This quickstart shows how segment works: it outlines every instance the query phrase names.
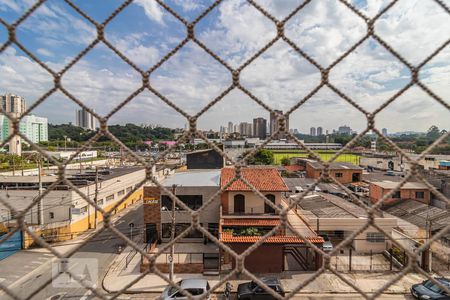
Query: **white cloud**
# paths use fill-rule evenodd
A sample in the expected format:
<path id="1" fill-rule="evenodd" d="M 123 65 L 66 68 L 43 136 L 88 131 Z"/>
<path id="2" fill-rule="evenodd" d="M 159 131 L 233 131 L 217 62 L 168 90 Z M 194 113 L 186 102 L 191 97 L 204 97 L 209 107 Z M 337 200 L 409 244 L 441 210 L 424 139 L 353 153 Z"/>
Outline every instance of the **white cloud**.
<path id="1" fill-rule="evenodd" d="M 203 4 L 196 0 L 172 0 L 172 2 L 179 6 L 184 10 L 182 11 L 188 12 L 196 10 L 200 8 L 203 8 L 204 6 Z"/>
<path id="2" fill-rule="evenodd" d="M 37 53 L 41 55 L 49 57 L 54 55 L 53 54 L 52 52 L 47 50 L 43 48 L 40 48 L 36 50 Z"/>
<path id="3" fill-rule="evenodd" d="M 152 84 L 173 102 L 193 115 L 218 95 L 230 84 L 231 74 L 199 47 L 190 43 L 162 65 L 151 77 Z M 287 35 L 303 49 L 326 67 L 365 34 L 366 24 L 340 2 L 331 1 L 312 1 L 286 25 Z M 374 40 L 363 44 L 330 71 L 330 81 L 366 109 L 373 110 L 395 93 L 411 76 L 403 65 Z M 243 0 L 231 0 L 222 2 L 197 28 L 197 36 L 218 55 L 236 68 L 275 36 L 276 28 L 272 22 Z M 291 107 L 321 81 L 317 70 L 283 42 L 279 41 L 242 71 L 241 83 L 271 107 L 285 110 Z M 141 84 L 141 78 L 111 52 L 97 51 L 97 46 L 90 57 L 79 62 L 63 78 L 64 86 L 96 111 L 105 115 Z M 421 10 L 401 0 L 390 14 L 382 17 L 377 25 L 377 32 L 403 54 L 409 58 L 421 59 L 436 48 L 436 40 L 447 37 L 448 28 L 439 27 L 445 23 L 446 16 L 437 10 L 435 5 L 415 2 Z M 390 132 L 401 130 L 425 130 L 433 124 L 450 129 L 449 112 L 418 89 L 413 89 L 391 104 L 377 116 L 377 127 L 387 127 Z M 359 132 L 366 127 L 366 119 L 362 114 L 327 88 L 323 89 L 291 115 L 290 126 L 305 132 L 312 126 L 320 126 L 330 130 L 346 123 Z M 34 34 L 41 34 L 42 45 L 36 52 L 50 59 L 58 50 L 47 46 L 57 47 L 65 43 L 83 44 L 96 35 L 93 29 L 82 21 L 76 21 L 58 6 L 48 6 L 40 12 L 38 24 L 36 19 L 26 26 Z M 35 99 L 53 84 L 51 75 L 21 53 L 10 49 L 0 56 L 0 80 L 7 91 L 24 95 L 28 99 Z M 216 128 L 230 120 L 236 123 L 259 116 L 268 117 L 268 113 L 241 92 L 234 91 L 199 119 L 199 128 Z M 183 126 L 185 120 L 149 92 L 145 92 L 113 117 L 112 122 L 144 122 L 148 120 L 168 126 Z M 108 36 L 108 40 L 138 65 L 147 67 L 154 64 L 167 50 L 167 45 L 152 34 L 153 27 L 147 31 L 128 34 L 124 37 Z M 421 78 L 432 90 L 445 99 L 449 99 L 450 51 L 450 46 L 422 70 Z M 143 8 L 147 17 L 163 25 L 158 28 L 169 36 L 173 35 L 173 28 L 164 25 L 164 10 L 154 1 L 138 0 L 137 4 Z M 286 16 L 300 1 L 280 1 L 258 0 L 262 6 L 279 18 Z M 370 15 L 374 16 L 388 1 L 356 1 L 352 2 Z M 204 2 L 174 0 L 188 13 L 196 9 Z M 60 117 L 53 106 L 43 105 L 50 115 L 60 122 L 68 121 Z M 57 71 L 66 61 L 47 63 Z M 80 28 L 80 37 L 73 35 L 71 26 Z M 106 60 L 107 64 L 97 64 L 98 59 Z M 59 101 L 69 101 L 59 94 Z M 57 33 L 64 35 L 58 39 Z"/>
<path id="4" fill-rule="evenodd" d="M 140 6 L 144 9 L 145 15 L 150 19 L 162 24 L 163 23 L 163 10 L 156 1 L 150 0 L 138 0 L 134 1 L 134 3 Z"/>

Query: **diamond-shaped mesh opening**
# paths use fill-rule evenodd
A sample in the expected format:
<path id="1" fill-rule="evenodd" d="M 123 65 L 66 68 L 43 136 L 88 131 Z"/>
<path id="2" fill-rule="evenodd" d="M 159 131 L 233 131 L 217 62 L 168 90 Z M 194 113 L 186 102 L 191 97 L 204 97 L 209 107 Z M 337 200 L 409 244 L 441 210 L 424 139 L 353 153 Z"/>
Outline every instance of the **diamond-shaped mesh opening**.
<path id="1" fill-rule="evenodd" d="M 179 285 L 170 274 L 167 252 L 193 234 L 204 238 L 224 256 L 237 262 L 202 298 L 216 292 L 235 275 L 250 279 L 277 298 L 281 298 L 260 280 L 252 263 L 264 249 L 279 249 L 279 239 L 285 239 L 302 248 L 287 249 L 301 261 L 304 254 L 315 258 L 314 271 L 289 286 L 286 296 L 290 298 L 325 276 L 334 276 L 365 298 L 374 298 L 402 286 L 404 290 L 423 277 L 430 280 L 446 291 L 429 273 L 422 260 L 433 249 L 432 257 L 439 257 L 437 246 L 443 246 L 450 226 L 437 217 L 448 213 L 447 191 L 420 168 L 427 155 L 447 149 L 449 134 L 434 128 L 425 134 L 434 137 L 414 156 L 383 128 L 390 128 L 389 122 L 395 121 L 423 103 L 417 96 L 427 97 L 426 107 L 437 107 L 430 117 L 440 129 L 448 129 L 445 116 L 449 107 L 438 75 L 445 76 L 448 38 L 445 23 L 449 18 L 449 8 L 442 1 L 423 1 L 421 10 L 403 3 L 380 4 L 333 1 L 326 3 L 231 1 L 200 3 L 189 1 L 141 1 L 111 2 L 100 12 L 92 4 L 68 1 L 41 1 L 31 4 L 5 2 L 1 9 L 5 43 L 0 47 L 2 79 L 28 99 L 29 112 L 40 112 L 52 107 L 60 119 L 68 118 L 62 112 L 78 105 L 97 118 L 99 129 L 73 140 L 59 136 L 56 146 L 36 143 L 20 130 L 19 115 L 7 112 L 2 126 L 9 129 L 3 136 L 2 147 L 23 141 L 31 152 L 24 163 L 11 157 L 14 170 L 17 163 L 49 165 L 56 175 L 42 187 L 29 190 L 34 195 L 23 208 L 10 205 L 13 188 L 0 195 L 1 216 L 16 222 L 0 240 L 0 246 L 19 229 L 27 239 L 57 258 L 84 256 L 85 251 L 97 252 L 96 243 L 104 243 L 104 251 L 111 253 L 124 249 L 148 262 L 148 269 L 111 293 L 115 298 L 139 286 L 149 274 L 179 290 Z M 358 147 L 368 149 L 375 139 L 405 159 L 409 170 L 372 201 L 357 183 L 363 178 L 352 177 L 351 184 L 343 183 L 332 167 L 348 154 L 355 155 L 361 164 L 362 157 L 354 153 Z M 182 150 L 215 150 L 236 171 L 201 203 L 180 193 L 183 187 L 167 186 L 164 164 L 177 157 L 183 159 Z M 331 196 L 315 189 L 325 183 L 333 184 L 341 194 L 365 213 L 361 224 L 355 224 L 330 252 L 326 251 L 325 237 L 320 237 L 320 224 L 303 220 L 300 206 L 313 196 Z M 288 167 L 242 167 L 274 155 L 268 149 L 281 138 L 287 138 L 298 149 L 321 162 L 322 172 L 292 198 L 288 198 L 293 189 L 274 192 L 259 186 L 273 183 Z M 253 111 L 251 117 L 271 114 L 268 132 L 261 131 L 262 142 L 249 145 L 249 153 L 220 147 L 213 132 L 202 131 L 232 110 Z M 359 241 L 390 244 L 387 256 L 405 260 L 401 266 L 389 266 L 391 273 L 377 283 L 375 289 L 365 290 L 365 282 L 341 269 L 345 262 L 337 256 L 345 256 Z M 301 129 L 312 114 L 334 111 L 318 120 L 333 119 L 344 105 L 343 120 L 356 123 L 357 135 L 350 135 L 340 150 L 324 158 L 294 130 L 292 124 Z M 135 216 L 141 213 L 141 199 L 149 205 L 155 201 L 173 201 L 183 210 L 175 211 L 179 231 L 164 230 L 166 240 L 155 253 L 143 246 L 142 239 L 150 228 Z M 391 55 L 392 77 L 384 77 L 384 88 L 376 105 L 369 107 L 361 93 L 361 86 L 347 85 L 338 74 L 347 68 L 358 76 L 344 78 L 359 82 L 370 76 L 384 76 L 376 67 L 373 75 L 366 68 L 372 62 L 357 57 L 361 52 L 378 54 L 381 61 Z M 422 236 L 410 236 L 405 221 L 396 215 L 394 202 L 413 181 L 428 191 L 426 196 L 416 190 L 415 197 L 434 197 L 411 215 L 424 219 Z M 169 126 L 185 127 L 158 137 L 157 126 L 133 142 L 113 126 L 129 115 L 145 114 L 143 124 L 166 113 Z M 37 219 L 50 218 L 54 206 L 71 215 L 70 222 L 85 220 L 76 231 L 56 232 L 58 237 L 74 238 L 74 246 L 65 251 L 56 247 L 54 227 L 41 227 L 28 219 L 38 211 Z M 108 165 L 124 165 L 139 169 L 116 182 L 102 169 L 100 181 L 98 168 L 81 163 L 79 174 L 77 157 L 86 150 L 103 151 Z M 13 298 L 48 298 L 52 283 L 62 274 L 53 274 L 35 283 L 37 287 L 18 290 L 11 285 L 0 283 L 0 289 Z M 155 50 L 141 41 L 154 30 L 137 23 L 138 34 L 131 35 L 133 12 L 141 14 L 148 23 L 159 26 L 156 35 L 176 36 Z M 304 64 L 289 66 L 312 75 L 320 71 L 321 79 L 300 78 L 307 88 L 289 87 L 297 73 L 272 72 L 287 60 L 287 55 L 301 60 Z M 107 295 L 75 274 L 70 274 L 82 290 L 104 300 Z M 67 159 L 57 160 L 44 150 L 62 146 L 76 149 Z M 72 204 L 66 208 L 62 193 L 52 207 L 42 201 L 61 191 L 71 196 Z M 218 206 L 223 215 L 215 229 L 204 222 Z M 145 198 L 142 189 L 144 185 L 157 189 L 168 198 Z M 242 207 L 235 187 L 240 186 L 256 207 Z M 355 254 L 348 268 L 361 268 L 368 259 Z M 259 182 L 245 172 L 276 172 Z M 243 248 L 233 246 L 235 239 L 252 240 Z M 370 266 L 374 269 L 380 256 L 370 253 Z M 247 225 L 242 228 L 242 221 L 230 221 L 242 212 Z M 320 111 L 308 111 L 308 104 L 321 103 Z M 45 15 L 52 22 L 40 31 Z M 383 222 L 398 220 L 396 229 Z M 236 114 L 227 118 L 234 123 L 241 117 Z M 171 224 L 170 209 L 167 213 L 165 224 Z M 384 117 L 401 105 L 400 112 Z M 73 42 L 68 52 L 63 50 L 69 41 Z M 173 28 L 169 35 L 163 34 L 164 28 Z M 42 77 L 29 76 L 35 69 Z M 262 219 L 267 228 L 257 228 Z M 248 107 L 236 108 L 243 103 L 251 103 Z M 174 138 L 166 141 L 160 142 L 166 135 Z M 282 44 L 281 54 L 273 55 Z M 338 108 L 327 107 L 334 101 Z M 180 294 L 189 296 L 188 291 L 181 290 Z M 275 165 L 283 163 L 273 157 Z M 265 218 L 254 218 L 260 212 Z M 287 79 L 281 84 L 279 76 Z M 435 27 L 426 22 L 437 22 Z M 84 179 L 91 184 L 80 184 Z"/>

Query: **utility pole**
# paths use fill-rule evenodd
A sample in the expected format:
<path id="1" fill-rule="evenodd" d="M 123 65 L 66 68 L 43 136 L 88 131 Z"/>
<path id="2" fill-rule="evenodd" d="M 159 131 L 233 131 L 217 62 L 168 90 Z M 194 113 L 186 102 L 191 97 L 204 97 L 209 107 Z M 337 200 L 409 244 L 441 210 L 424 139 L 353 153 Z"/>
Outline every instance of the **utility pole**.
<path id="1" fill-rule="evenodd" d="M 173 241 L 175 237 L 175 202 L 172 198 L 172 214 L 171 233 L 171 241 Z M 171 245 L 170 254 L 170 272 L 169 276 L 170 280 L 173 280 L 174 268 L 174 244 Z M 176 192 L 176 184 L 173 184 L 172 187 L 172 192 L 175 196 Z"/>
<path id="2" fill-rule="evenodd" d="M 88 220 L 88 229 L 89 229 L 93 228 L 91 227 L 91 223 L 90 206 L 91 206 L 89 202 L 87 202 L 87 206 Z M 88 182 L 87 187 L 87 196 L 90 200 L 90 191 L 89 187 L 90 185 Z"/>
<path id="3" fill-rule="evenodd" d="M 39 157 L 38 164 L 38 178 L 39 182 L 38 191 L 38 195 L 40 198 L 38 204 L 38 223 L 39 225 L 43 225 L 44 224 L 43 207 L 43 199 L 41 198 L 42 190 L 42 173 L 41 175 L 42 169 L 41 164 L 41 160 Z"/>
<path id="4" fill-rule="evenodd" d="M 95 211 L 94 216 L 94 227 L 96 230 L 97 226 L 97 216 L 98 212 L 97 208 L 98 192 L 98 166 L 96 166 L 95 169 L 95 186 L 94 203 L 96 204 L 94 207 Z"/>
<path id="5" fill-rule="evenodd" d="M 62 136 L 64 137 L 64 151 L 67 151 L 67 136 L 66 135 Z"/>
<path id="6" fill-rule="evenodd" d="M 432 271 L 432 258 L 431 243 L 428 248 L 425 253 L 426 253 L 427 257 L 427 272 L 431 273 Z M 428 243 L 430 240 L 432 236 L 432 222 L 430 219 L 427 223 L 426 239 L 426 243 Z"/>

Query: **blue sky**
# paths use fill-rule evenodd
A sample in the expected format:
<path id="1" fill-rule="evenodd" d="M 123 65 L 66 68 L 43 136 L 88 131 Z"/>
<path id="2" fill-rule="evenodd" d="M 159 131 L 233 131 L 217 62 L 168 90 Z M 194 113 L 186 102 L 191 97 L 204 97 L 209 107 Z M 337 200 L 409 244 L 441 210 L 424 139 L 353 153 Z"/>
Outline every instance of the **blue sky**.
<path id="1" fill-rule="evenodd" d="M 106 26 L 106 39 L 142 69 L 146 70 L 164 56 L 185 37 L 185 27 L 153 0 L 135 0 Z M 17 28 L 17 37 L 25 47 L 56 72 L 96 38 L 96 28 L 61 0 L 49 0 Z M 182 109 L 194 114 L 228 87 L 231 82 L 230 73 L 196 44 L 188 42 L 182 49 L 151 75 L 151 83 L 157 90 Z M 201 21 L 195 28 L 197 38 L 233 67 L 238 67 L 276 35 L 275 25 L 254 8 L 242 0 L 225 0 Z M 310 3 L 286 24 L 286 35 L 323 66 L 327 66 L 365 35 L 366 27 L 364 22 L 338 1 L 324 0 Z M 372 111 L 405 85 L 410 79 L 409 70 L 377 42 L 370 38 L 331 71 L 330 81 L 366 109 Z M 241 83 L 265 103 L 275 109 L 287 110 L 311 91 L 320 81 L 319 71 L 282 41 L 278 41 L 261 56 L 242 71 Z M 142 85 L 140 75 L 101 42 L 63 76 L 62 84 L 72 94 L 101 115 L 105 115 Z M 431 0 L 411 0 L 401 2 L 376 22 L 376 32 L 412 64 L 417 64 L 450 37 L 450 16 Z M 377 116 L 377 128 L 387 127 L 391 131 L 416 130 L 424 131 L 433 124 L 450 130 L 449 111 L 417 88 L 412 88 Z M 330 130 L 346 124 L 359 131 L 365 129 L 366 119 L 363 115 L 327 88 L 323 88 L 290 116 L 290 126 L 308 132 L 310 126 L 320 126 Z M 29 106 L 53 85 L 53 78 L 13 44 L 0 54 L 0 93 L 10 92 L 24 96 Z M 154 124 L 173 127 L 183 127 L 187 120 L 148 91 L 144 91 L 111 118 L 110 124 L 128 122 Z M 268 118 L 269 113 L 238 90 L 234 90 L 200 118 L 198 124 L 201 129 L 218 128 L 229 121 L 236 123 L 261 116 Z M 422 80 L 448 103 L 450 98 L 450 50 L 448 46 L 420 72 Z M 58 91 L 33 111 L 48 118 L 51 123 L 66 123 L 74 120 L 77 105 Z M 78 0 L 73 2 L 96 21 L 101 22 L 123 3 L 118 0 Z M 190 22 L 213 1 L 173 0 L 164 2 Z M 0 17 L 9 24 L 13 22 L 35 1 L 29 0 L 0 0 Z M 282 1 L 258 0 L 259 4 L 279 19 L 285 16 L 301 1 L 291 0 Z M 352 2 L 368 16 L 373 16 L 388 3 L 382 0 Z M 0 25 L 0 42 L 7 40 L 7 31 Z"/>

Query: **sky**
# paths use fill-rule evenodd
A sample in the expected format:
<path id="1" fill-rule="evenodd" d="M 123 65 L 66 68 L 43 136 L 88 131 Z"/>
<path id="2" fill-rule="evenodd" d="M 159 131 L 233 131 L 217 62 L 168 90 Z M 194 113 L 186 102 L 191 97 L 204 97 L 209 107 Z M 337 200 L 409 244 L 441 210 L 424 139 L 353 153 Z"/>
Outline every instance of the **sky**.
<path id="1" fill-rule="evenodd" d="M 111 21 L 105 28 L 106 39 L 141 69 L 148 70 L 185 38 L 186 30 L 184 25 L 153 0 L 135 0 Z M 150 75 L 150 82 L 154 88 L 177 106 L 190 114 L 195 114 L 229 87 L 232 81 L 230 72 L 191 40 Z M 410 70 L 374 39 L 369 38 L 342 61 L 332 68 L 328 80 L 366 110 L 373 111 L 407 84 L 411 79 Z M 96 38 L 96 28 L 61 0 L 48 0 L 17 28 L 16 35 L 21 44 L 57 73 Z M 309 3 L 285 24 L 285 35 L 322 66 L 327 67 L 365 35 L 367 24 L 340 1 L 318 0 Z M 286 111 L 298 103 L 320 83 L 320 71 L 280 39 L 241 71 L 240 83 L 271 108 Z M 276 28 L 273 22 L 243 0 L 224 0 L 196 25 L 195 32 L 197 38 L 233 68 L 239 67 L 276 36 Z M 71 94 L 101 115 L 106 115 L 142 85 L 140 74 L 102 43 L 99 43 L 62 76 L 62 84 Z M 403 0 L 396 4 L 375 23 L 375 32 L 412 65 L 417 65 L 450 38 L 450 15 L 432 0 Z M 450 131 L 450 111 L 417 87 L 412 87 L 378 114 L 375 123 L 377 128 L 387 128 L 389 132 L 408 131 L 426 131 L 432 124 Z M 312 125 L 332 131 L 343 124 L 359 132 L 366 128 L 367 121 L 365 116 L 327 87 L 322 87 L 318 92 L 290 115 L 290 127 L 307 133 Z M 51 75 L 15 45 L 10 45 L 0 56 L 0 93 L 11 93 L 24 96 L 29 106 L 54 85 Z M 146 89 L 111 117 L 108 124 L 155 124 L 173 128 L 184 127 L 187 122 L 184 117 Z M 228 123 L 250 122 L 257 117 L 269 118 L 269 112 L 241 91 L 235 89 L 204 113 L 198 120 L 198 129 L 216 129 Z M 420 78 L 435 93 L 450 104 L 450 44 L 421 69 Z M 46 117 L 54 124 L 74 122 L 77 104 L 58 91 L 34 109 L 33 113 Z M 73 0 L 88 15 L 100 23 L 104 20 L 124 1 L 114 0 Z M 213 1 L 187 0 L 166 0 L 166 4 L 188 21 L 192 21 L 210 5 Z M 34 0 L 0 0 L 0 17 L 11 25 L 33 4 Z M 286 17 L 302 1 L 292 0 L 257 0 L 256 2 L 278 19 Z M 389 3 L 385 0 L 351 0 L 352 4 L 369 17 L 373 17 Z M 6 28 L 0 24 L 0 44 L 6 43 L 8 37 Z M 450 6 L 450 0 L 445 0 L 446 5 Z"/>

